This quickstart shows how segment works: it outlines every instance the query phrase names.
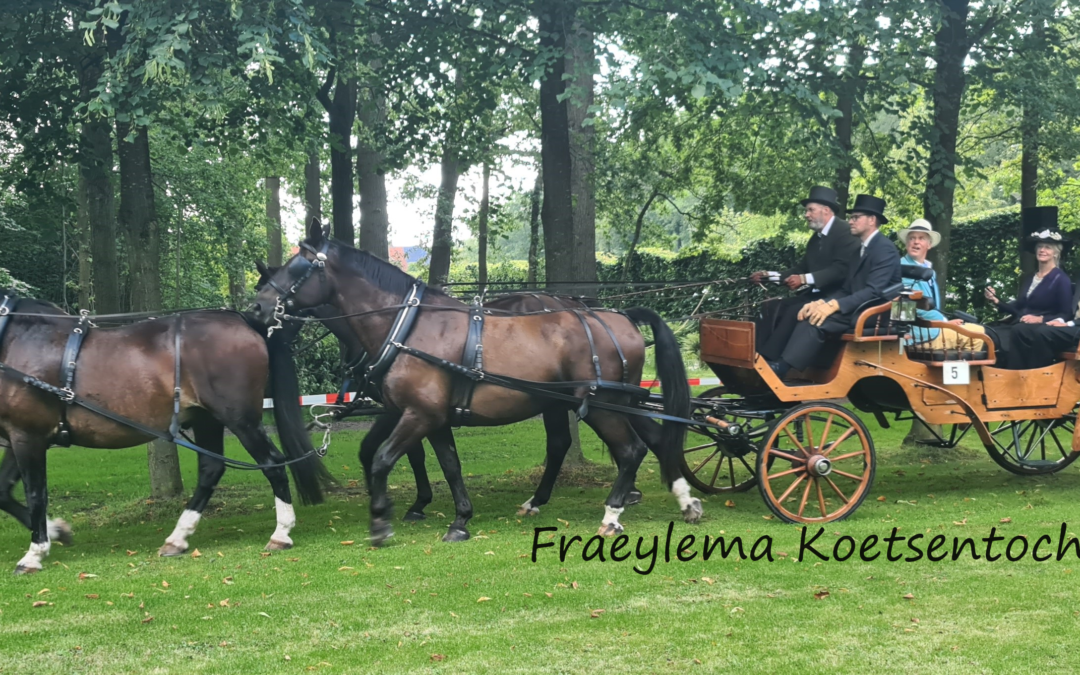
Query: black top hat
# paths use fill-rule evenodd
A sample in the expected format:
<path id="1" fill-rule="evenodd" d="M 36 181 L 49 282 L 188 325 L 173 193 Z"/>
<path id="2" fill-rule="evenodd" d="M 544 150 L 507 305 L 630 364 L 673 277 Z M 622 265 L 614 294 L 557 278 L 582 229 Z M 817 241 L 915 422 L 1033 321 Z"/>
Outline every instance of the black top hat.
<path id="1" fill-rule="evenodd" d="M 1041 206 L 1024 209 L 1021 214 L 1023 230 L 1027 235 L 1024 241 L 1024 249 L 1030 252 L 1034 251 L 1037 244 L 1044 243 L 1061 245 L 1063 254 L 1073 246 L 1074 242 L 1063 234 L 1058 228 L 1058 206 Z"/>
<path id="2" fill-rule="evenodd" d="M 888 223 L 888 219 L 884 214 L 886 204 L 885 200 L 871 195 L 860 194 L 856 196 L 854 204 L 848 212 L 849 214 L 858 213 L 864 213 L 877 216 L 877 222 L 879 226 Z"/>
<path id="3" fill-rule="evenodd" d="M 800 202 L 803 207 L 812 202 L 822 204 L 832 209 L 835 214 L 840 214 L 843 210 L 838 204 L 838 195 L 834 189 L 822 186 L 814 186 L 811 189 L 808 197 Z"/>

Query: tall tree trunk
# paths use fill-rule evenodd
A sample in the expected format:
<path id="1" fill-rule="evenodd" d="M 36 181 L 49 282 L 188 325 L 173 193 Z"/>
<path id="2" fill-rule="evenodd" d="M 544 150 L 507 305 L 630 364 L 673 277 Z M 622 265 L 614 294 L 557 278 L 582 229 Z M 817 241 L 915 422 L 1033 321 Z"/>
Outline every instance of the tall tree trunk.
<path id="1" fill-rule="evenodd" d="M 451 134 L 455 132 L 456 125 L 451 124 L 443 150 L 440 165 L 441 179 L 435 211 L 435 218 L 430 259 L 428 284 L 439 288 L 448 281 L 453 241 L 453 219 L 459 175 L 460 164 L 457 152 L 456 139 L 451 139 Z"/>
<path id="2" fill-rule="evenodd" d="M 160 279 L 160 235 L 155 204 L 147 127 L 138 127 L 132 132 L 128 123 L 117 121 L 117 130 L 120 171 L 120 220 L 125 230 L 132 312 L 159 311 L 162 306 Z M 148 446 L 148 457 L 151 497 L 155 499 L 174 499 L 183 495 L 183 486 L 176 446 L 162 441 L 153 441 Z M 130 132 L 133 139 L 127 139 Z"/>
<path id="3" fill-rule="evenodd" d="M 837 108 L 840 113 L 835 122 L 836 140 L 840 154 L 834 186 L 838 196 L 838 202 L 842 209 L 846 209 L 849 201 L 851 176 L 855 163 L 852 138 L 855 106 L 861 96 L 862 86 L 861 70 L 866 57 L 866 46 L 861 40 L 855 38 L 849 51 L 847 71 L 842 79 L 837 99 Z"/>
<path id="4" fill-rule="evenodd" d="M 586 283 L 574 288 L 573 292 L 583 295 L 595 295 L 597 275 L 595 221 L 595 200 L 593 178 L 595 163 L 594 153 L 595 131 L 589 110 L 594 100 L 594 82 L 595 54 L 593 33 L 574 20 L 571 33 L 567 37 L 566 71 L 570 74 L 570 95 L 565 99 L 569 129 L 571 162 L 571 187 L 573 202 L 573 238 L 572 253 L 576 279 Z"/>
<path id="5" fill-rule="evenodd" d="M 92 271 L 91 248 L 92 233 L 88 218 L 85 217 L 85 211 L 80 203 L 78 213 L 78 249 L 77 253 L 79 286 L 78 301 L 80 309 L 92 309 Z"/>
<path id="6" fill-rule="evenodd" d="M 482 194 L 478 217 L 478 292 L 484 295 L 488 281 L 488 235 L 490 208 L 490 177 L 491 171 L 489 162 L 484 161 L 482 172 Z"/>
<path id="7" fill-rule="evenodd" d="M 226 242 L 228 256 L 227 271 L 230 298 L 233 307 L 240 308 L 246 297 L 246 281 L 245 277 L 246 267 L 243 251 L 243 230 L 238 226 L 233 225 L 228 227 Z"/>
<path id="8" fill-rule="evenodd" d="M 1025 209 L 1038 206 L 1038 173 L 1041 118 L 1039 112 L 1038 94 L 1025 92 L 1021 126 L 1022 153 L 1021 160 L 1021 208 Z M 1044 20 L 1036 12 L 1029 41 L 1028 58 L 1040 59 L 1044 56 L 1046 51 Z M 1036 272 L 1037 262 L 1034 254 L 1023 249 L 1022 242 L 1030 233 L 1024 232 L 1022 224 L 1018 233 L 1018 250 L 1020 251 L 1021 273 L 1025 275 Z M 1037 86 L 1030 87 L 1037 91 Z"/>
<path id="9" fill-rule="evenodd" d="M 283 257 L 282 242 L 282 233 L 280 195 L 280 177 L 274 176 L 265 178 L 266 197 L 266 225 L 268 245 L 268 265 L 275 267 L 281 266 Z"/>
<path id="10" fill-rule="evenodd" d="M 333 237 L 351 245 L 355 244 L 355 230 L 353 224 L 353 175 L 351 142 L 353 125 L 356 118 L 356 100 L 357 84 L 355 80 L 345 78 L 332 68 L 323 86 L 316 95 L 328 114 L 331 151 L 331 191 L 333 230 Z M 329 94 L 330 88 L 337 80 L 332 99 Z"/>
<path id="11" fill-rule="evenodd" d="M 304 173 L 305 177 L 304 199 L 306 211 L 305 216 L 305 228 L 314 219 L 322 219 L 321 192 L 321 175 L 319 150 L 315 148 L 309 151 Z"/>
<path id="12" fill-rule="evenodd" d="M 553 58 L 540 80 L 541 148 L 543 195 L 541 214 L 544 238 L 546 279 L 546 285 L 562 289 L 560 282 L 572 281 L 576 275 L 573 264 L 574 233 L 571 148 L 567 107 L 562 99 L 565 89 L 565 58 Z M 564 54 L 566 29 L 572 19 L 572 11 L 560 0 L 543 2 L 539 1 L 534 5 L 538 19 L 540 51 Z"/>
<path id="13" fill-rule="evenodd" d="M 85 261 L 92 264 L 93 280 L 93 307 L 95 312 L 104 314 L 121 312 L 117 251 L 116 217 L 112 179 L 113 163 L 111 128 L 107 119 L 88 112 L 80 128 L 79 151 L 78 219 L 81 243 L 85 241 L 90 249 Z M 89 101 L 101 75 L 103 60 L 107 56 L 103 49 L 95 48 L 84 53 L 78 58 L 81 101 Z M 89 297 L 90 289 L 89 278 L 84 278 L 80 268 L 80 299 L 84 291 Z M 84 304 L 80 301 L 80 308 L 90 309 L 90 303 Z M 80 250 L 80 264 L 84 259 L 84 253 Z"/>
<path id="14" fill-rule="evenodd" d="M 366 87 L 361 90 L 358 112 L 362 130 L 358 143 L 356 160 L 360 198 L 360 248 L 384 260 L 389 260 L 387 195 L 383 162 L 383 154 L 377 147 L 376 139 L 386 119 L 385 98 L 370 88 Z M 377 64 L 371 67 L 377 71 Z"/>
<path id="15" fill-rule="evenodd" d="M 923 204 L 925 216 L 941 234 L 941 243 L 932 249 L 931 255 L 943 291 L 947 287 L 948 266 L 956 184 L 955 166 L 958 159 L 956 152 L 959 129 L 960 108 L 966 85 L 964 63 L 971 46 L 968 35 L 967 25 L 970 0 L 939 0 L 942 17 L 941 24 L 935 35 L 935 56 L 936 64 L 932 95 L 933 107 L 933 120 L 930 132 L 930 150 Z"/>
<path id="16" fill-rule="evenodd" d="M 527 283 L 529 287 L 535 288 L 537 284 L 538 274 L 539 223 L 540 208 L 542 192 L 542 172 L 538 171 L 530 198 L 530 234 L 528 254 L 528 272 Z"/>
<path id="17" fill-rule="evenodd" d="M 643 227 L 643 222 L 646 215 L 652 204 L 660 194 L 659 190 L 654 189 L 639 211 L 635 224 L 634 234 L 627 251 L 624 259 L 623 268 L 622 282 L 626 283 L 629 279 L 630 270 L 633 263 L 633 257 L 640 239 Z"/>

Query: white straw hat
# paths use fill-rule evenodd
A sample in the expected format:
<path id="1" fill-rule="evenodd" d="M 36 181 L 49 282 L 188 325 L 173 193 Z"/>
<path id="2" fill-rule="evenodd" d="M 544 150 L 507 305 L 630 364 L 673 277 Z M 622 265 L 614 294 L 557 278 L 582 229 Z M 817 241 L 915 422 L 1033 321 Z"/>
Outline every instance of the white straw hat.
<path id="1" fill-rule="evenodd" d="M 941 234 L 933 230 L 931 223 L 928 220 L 919 218 L 912 222 L 908 228 L 903 229 L 898 232 L 898 237 L 906 246 L 908 235 L 913 232 L 920 232 L 925 233 L 929 236 L 932 247 L 938 245 L 941 240 Z"/>

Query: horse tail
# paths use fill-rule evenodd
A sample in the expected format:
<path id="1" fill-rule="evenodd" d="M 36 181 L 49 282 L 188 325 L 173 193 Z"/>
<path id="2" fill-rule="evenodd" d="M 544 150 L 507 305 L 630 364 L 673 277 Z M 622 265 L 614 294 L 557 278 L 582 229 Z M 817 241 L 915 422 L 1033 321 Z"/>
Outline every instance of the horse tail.
<path id="1" fill-rule="evenodd" d="M 279 331 L 267 339 L 270 372 L 271 394 L 274 404 L 274 416 L 282 448 L 287 458 L 291 460 L 307 456 L 306 460 L 293 463 L 289 465 L 302 503 L 306 505 L 317 504 L 324 502 L 323 491 L 336 483 L 318 455 L 314 454 L 314 448 L 305 425 L 299 401 L 300 396 L 299 381 L 291 350 L 291 336 L 284 331 Z"/>
<path id="2" fill-rule="evenodd" d="M 652 310 L 640 307 L 626 309 L 624 313 L 635 323 L 647 325 L 651 328 L 654 339 L 657 373 L 662 387 L 663 407 L 665 414 L 687 419 L 691 412 L 691 396 L 680 348 L 674 333 L 662 318 Z M 664 421 L 662 425 L 661 452 L 656 452 L 660 465 L 662 478 L 668 486 L 681 476 L 680 454 L 684 448 L 686 436 L 686 425 L 678 422 Z"/>

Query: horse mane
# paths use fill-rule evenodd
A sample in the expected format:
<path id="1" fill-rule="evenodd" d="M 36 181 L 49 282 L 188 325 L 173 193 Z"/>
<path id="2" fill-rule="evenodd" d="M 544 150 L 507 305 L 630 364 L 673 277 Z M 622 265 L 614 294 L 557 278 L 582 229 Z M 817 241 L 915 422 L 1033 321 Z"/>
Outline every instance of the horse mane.
<path id="1" fill-rule="evenodd" d="M 4 295 L 19 299 L 19 311 L 27 312 L 27 303 L 34 303 L 38 309 L 51 310 L 61 314 L 68 314 L 63 308 L 49 301 L 30 297 L 20 296 L 15 289 L 7 288 L 0 288 L 0 300 Z"/>
<path id="2" fill-rule="evenodd" d="M 403 271 L 398 267 L 375 256 L 365 251 L 357 249 L 344 242 L 333 239 L 332 243 L 337 250 L 340 258 L 345 265 L 362 276 L 371 283 L 386 292 L 402 296 L 409 292 L 416 282 L 416 278 Z M 431 294 L 448 297 L 444 292 L 439 289 L 429 286 L 425 289 L 425 295 Z"/>

